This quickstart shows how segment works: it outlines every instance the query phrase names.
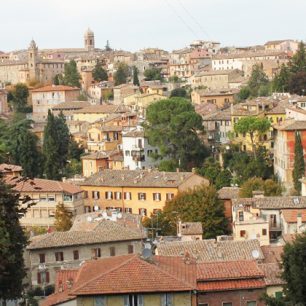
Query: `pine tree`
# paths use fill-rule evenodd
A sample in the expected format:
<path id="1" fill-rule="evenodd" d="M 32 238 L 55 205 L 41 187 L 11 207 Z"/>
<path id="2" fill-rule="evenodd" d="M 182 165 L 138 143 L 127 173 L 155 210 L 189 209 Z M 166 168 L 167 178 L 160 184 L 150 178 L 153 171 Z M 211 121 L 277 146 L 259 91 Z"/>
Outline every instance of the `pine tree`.
<path id="1" fill-rule="evenodd" d="M 23 254 L 24 248 L 26 247 L 27 241 L 23 230 L 20 225 L 18 216 L 19 210 L 18 208 L 19 204 L 19 197 L 10 187 L 6 185 L 0 176 L 0 247 L 0 297 L 4 300 L 20 298 L 23 290 L 23 279 L 26 275 Z"/>
<path id="2" fill-rule="evenodd" d="M 62 203 L 58 203 L 55 214 L 55 221 L 54 225 L 56 230 L 59 231 L 67 231 L 71 228 L 72 224 L 71 216 L 70 214 L 64 206 L 64 204 Z"/>
<path id="3" fill-rule="evenodd" d="M 295 135 L 294 160 L 293 178 L 295 191 L 296 190 L 300 195 L 301 189 L 301 183 L 299 180 L 304 176 L 305 172 L 305 168 L 304 157 L 303 148 L 300 135 L 299 132 L 296 131 Z"/>
<path id="4" fill-rule="evenodd" d="M 27 101 L 29 96 L 29 92 L 28 87 L 24 84 L 20 83 L 19 82 L 11 92 L 10 90 L 10 94 L 8 98 L 9 103 L 12 105 L 14 111 L 17 112 L 27 112 L 27 105 L 28 107 Z"/>
<path id="5" fill-rule="evenodd" d="M 133 66 L 133 84 L 136 86 L 140 86 L 140 84 L 138 76 L 139 71 L 138 70 L 136 66 Z"/>
<path id="6" fill-rule="evenodd" d="M 69 63 L 65 63 L 64 68 L 64 80 L 63 80 L 65 85 L 81 88 L 80 81 L 81 77 L 77 69 L 77 65 L 75 61 L 73 60 L 72 59 Z"/>
<path id="7" fill-rule="evenodd" d="M 9 137 L 8 142 L 8 146 L 11 158 L 13 163 L 22 166 L 23 170 L 23 175 L 31 178 L 39 176 L 42 174 L 42 155 L 38 148 L 38 139 L 36 135 L 31 132 L 31 120 L 23 120 L 14 123 L 9 129 L 8 133 Z"/>
<path id="8" fill-rule="evenodd" d="M 290 71 L 287 65 L 282 64 L 280 71 L 275 77 L 273 80 L 273 90 L 277 92 L 287 92 L 288 90 L 288 85 L 290 78 Z"/>
<path id="9" fill-rule="evenodd" d="M 97 62 L 92 72 L 93 77 L 95 81 L 99 82 L 103 81 L 107 81 L 108 79 L 108 75 L 106 70 L 104 68 L 103 70 L 102 64 L 100 60 L 97 60 Z"/>

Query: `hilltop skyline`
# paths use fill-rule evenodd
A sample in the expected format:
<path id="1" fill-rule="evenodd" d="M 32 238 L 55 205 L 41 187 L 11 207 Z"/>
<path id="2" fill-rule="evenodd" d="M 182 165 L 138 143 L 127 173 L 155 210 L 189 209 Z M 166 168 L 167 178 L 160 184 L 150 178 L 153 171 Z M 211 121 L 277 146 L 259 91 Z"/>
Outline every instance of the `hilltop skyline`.
<path id="1" fill-rule="evenodd" d="M 2 16 L 2 25 L 5 30 L 2 34 L 1 51 L 9 51 L 27 48 L 32 37 L 37 43 L 40 48 L 83 47 L 83 34 L 89 26 L 95 33 L 96 47 L 103 48 L 109 39 L 112 48 L 133 51 L 149 47 L 158 47 L 169 51 L 182 48 L 197 39 L 220 41 L 223 47 L 233 45 L 242 46 L 262 44 L 269 40 L 286 39 L 293 39 L 304 40 L 306 35 L 303 30 L 306 25 L 306 20 L 302 18 L 306 8 L 306 3 L 301 0 L 271 0 L 267 2 L 263 0 L 251 0 L 247 2 L 243 0 L 208 0 L 204 1 L 192 0 L 153 0 L 144 2 L 140 0 L 133 0 L 129 2 L 122 0 L 115 0 L 109 2 L 94 0 L 88 0 L 85 5 L 80 1 L 45 0 L 43 11 L 39 0 L 30 0 L 25 3 L 21 3 L 17 0 L 13 0 L 9 3 L 5 1 L 0 8 L 7 13 Z M 18 7 L 18 11 L 12 11 L 10 7 Z"/>

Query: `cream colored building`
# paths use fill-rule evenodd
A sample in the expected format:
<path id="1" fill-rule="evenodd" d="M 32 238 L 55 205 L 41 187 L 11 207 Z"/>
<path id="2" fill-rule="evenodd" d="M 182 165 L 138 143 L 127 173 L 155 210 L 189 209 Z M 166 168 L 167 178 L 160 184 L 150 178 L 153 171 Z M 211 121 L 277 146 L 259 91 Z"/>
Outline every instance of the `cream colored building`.
<path id="1" fill-rule="evenodd" d="M 48 111 L 52 109 L 56 105 L 68 102 L 77 101 L 80 94 L 80 89 L 76 87 L 73 87 L 61 85 L 51 85 L 47 86 L 31 90 L 32 103 L 33 107 L 33 121 L 46 121 L 48 113 Z"/>

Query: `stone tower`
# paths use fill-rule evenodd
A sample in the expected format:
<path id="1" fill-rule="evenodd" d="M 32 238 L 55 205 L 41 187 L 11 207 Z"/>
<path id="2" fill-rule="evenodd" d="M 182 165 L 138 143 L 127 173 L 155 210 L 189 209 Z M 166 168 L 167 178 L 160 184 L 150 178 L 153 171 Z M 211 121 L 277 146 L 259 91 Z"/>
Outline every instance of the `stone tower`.
<path id="1" fill-rule="evenodd" d="M 84 37 L 84 44 L 85 50 L 90 51 L 94 51 L 95 47 L 94 32 L 88 28 L 89 29 L 85 32 Z"/>
<path id="2" fill-rule="evenodd" d="M 39 80 L 38 69 L 37 65 L 38 55 L 38 48 L 34 40 L 31 41 L 28 49 L 28 60 L 29 78 L 31 80 Z"/>

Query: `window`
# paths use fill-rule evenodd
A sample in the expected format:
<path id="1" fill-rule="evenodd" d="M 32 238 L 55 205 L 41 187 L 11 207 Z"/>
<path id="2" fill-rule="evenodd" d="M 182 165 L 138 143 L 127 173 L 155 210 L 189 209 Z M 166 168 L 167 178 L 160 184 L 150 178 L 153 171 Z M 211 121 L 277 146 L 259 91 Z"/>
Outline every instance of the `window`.
<path id="1" fill-rule="evenodd" d="M 130 156 L 130 151 L 128 150 L 125 151 L 125 156 Z"/>
<path id="2" fill-rule="evenodd" d="M 128 245 L 128 254 L 130 254 L 134 253 L 134 246 L 132 245 Z"/>
<path id="3" fill-rule="evenodd" d="M 64 201 L 67 202 L 65 201 L 72 202 L 72 195 L 70 194 L 64 194 Z"/>
<path id="4" fill-rule="evenodd" d="M 95 199 L 100 199 L 100 192 L 98 191 L 92 191 L 92 198 Z"/>
<path id="5" fill-rule="evenodd" d="M 244 215 L 243 211 L 239 211 L 239 221 L 244 221 Z"/>
<path id="6" fill-rule="evenodd" d="M 146 200 L 146 193 L 138 193 L 138 200 Z"/>
<path id="7" fill-rule="evenodd" d="M 159 193 L 153 193 L 153 200 L 156 201 L 161 201 L 161 194 Z"/>
<path id="8" fill-rule="evenodd" d="M 267 229 L 262 229 L 262 236 L 266 236 L 267 234 Z"/>
<path id="9" fill-rule="evenodd" d="M 124 192 L 124 199 L 127 200 L 132 200 L 132 196 L 131 192 Z"/>
<path id="10" fill-rule="evenodd" d="M 55 252 L 55 260 L 58 261 L 63 261 L 64 259 L 64 257 L 63 252 Z"/>
<path id="11" fill-rule="evenodd" d="M 99 248 L 93 248 L 92 251 L 92 258 L 96 258 L 101 257 L 101 249 Z"/>
<path id="12" fill-rule="evenodd" d="M 168 201 L 173 199 L 174 198 L 174 194 L 172 193 L 167 193 L 166 196 L 166 200 Z"/>
<path id="13" fill-rule="evenodd" d="M 105 297 L 103 296 L 96 296 L 98 297 L 94 297 L 94 306 L 105 306 L 106 304 Z"/>
<path id="14" fill-rule="evenodd" d="M 247 304 L 245 305 L 250 306 L 256 306 L 257 305 L 256 301 L 247 301 Z"/>
<path id="15" fill-rule="evenodd" d="M 139 215 L 143 216 L 147 216 L 147 209 L 144 208 L 140 208 L 139 211 Z"/>
<path id="16" fill-rule="evenodd" d="M 73 253 L 73 258 L 74 260 L 78 260 L 79 258 L 79 251 L 78 250 L 74 250 Z"/>
<path id="17" fill-rule="evenodd" d="M 173 294 L 169 293 L 164 293 L 166 294 L 162 294 L 161 297 L 161 305 L 164 306 L 172 306 L 173 304 Z"/>
<path id="18" fill-rule="evenodd" d="M 128 213 L 132 214 L 132 208 L 125 208 L 125 213 Z"/>
<path id="19" fill-rule="evenodd" d="M 245 230 L 241 230 L 240 233 L 240 237 L 245 237 L 246 235 L 246 231 Z"/>
<path id="20" fill-rule="evenodd" d="M 147 156 L 150 157 L 152 155 L 153 151 L 151 150 L 147 150 Z"/>
<path id="21" fill-rule="evenodd" d="M 222 306 L 232 306 L 232 303 L 230 302 L 224 302 L 223 301 Z"/>
<path id="22" fill-rule="evenodd" d="M 144 302 L 143 295 L 129 294 L 131 295 L 128 295 L 124 296 L 124 306 L 143 306 L 144 304 Z"/>
<path id="23" fill-rule="evenodd" d="M 207 303 L 199 303 L 198 306 L 209 306 L 209 304 Z"/>
<path id="24" fill-rule="evenodd" d="M 55 195 L 48 195 L 48 202 L 55 202 Z"/>
<path id="25" fill-rule="evenodd" d="M 115 192 L 115 199 L 117 200 L 121 200 L 121 192 Z"/>
<path id="26" fill-rule="evenodd" d="M 40 284 L 45 284 L 50 282 L 50 276 L 48 271 L 44 271 L 46 272 L 38 272 L 37 275 L 37 283 Z"/>
<path id="27" fill-rule="evenodd" d="M 110 256 L 115 256 L 116 254 L 115 247 L 110 247 Z"/>
<path id="28" fill-rule="evenodd" d="M 41 263 L 45 263 L 45 254 L 43 253 L 44 254 L 39 254 L 39 262 Z"/>
<path id="29" fill-rule="evenodd" d="M 113 199 L 113 193 L 110 191 L 106 191 L 105 194 L 105 199 L 109 200 Z"/>

